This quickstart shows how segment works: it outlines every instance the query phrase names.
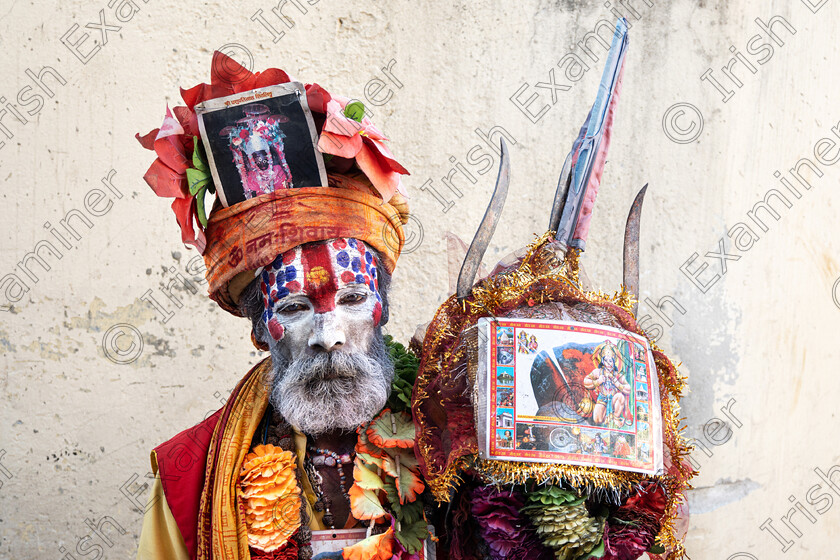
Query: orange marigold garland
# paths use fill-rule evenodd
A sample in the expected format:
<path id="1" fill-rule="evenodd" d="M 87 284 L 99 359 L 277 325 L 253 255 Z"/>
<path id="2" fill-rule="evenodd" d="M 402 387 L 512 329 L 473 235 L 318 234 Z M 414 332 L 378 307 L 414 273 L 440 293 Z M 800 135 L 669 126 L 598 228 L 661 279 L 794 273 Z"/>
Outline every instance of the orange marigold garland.
<path id="1" fill-rule="evenodd" d="M 272 552 L 285 545 L 301 526 L 300 508 L 301 504 L 301 493 L 297 483 L 295 472 L 297 467 L 295 454 L 269 444 L 256 446 L 252 452 L 246 456 L 242 469 L 240 479 L 242 503 L 250 546 L 266 552 Z"/>

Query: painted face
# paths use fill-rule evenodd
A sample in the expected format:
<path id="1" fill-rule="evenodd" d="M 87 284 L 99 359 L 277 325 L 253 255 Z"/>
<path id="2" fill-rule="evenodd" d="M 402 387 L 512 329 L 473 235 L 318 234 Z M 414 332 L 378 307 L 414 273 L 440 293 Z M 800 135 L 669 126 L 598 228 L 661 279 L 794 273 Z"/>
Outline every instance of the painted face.
<path id="1" fill-rule="evenodd" d="M 261 274 L 261 287 L 265 307 L 263 319 L 272 338 L 277 341 L 287 337 L 293 337 L 292 346 L 317 350 L 331 351 L 348 343 L 363 350 L 375 326 L 380 323 L 382 312 L 382 299 L 378 289 L 376 258 L 362 242 L 355 239 L 338 238 L 327 242 L 296 247 L 279 256 Z"/>

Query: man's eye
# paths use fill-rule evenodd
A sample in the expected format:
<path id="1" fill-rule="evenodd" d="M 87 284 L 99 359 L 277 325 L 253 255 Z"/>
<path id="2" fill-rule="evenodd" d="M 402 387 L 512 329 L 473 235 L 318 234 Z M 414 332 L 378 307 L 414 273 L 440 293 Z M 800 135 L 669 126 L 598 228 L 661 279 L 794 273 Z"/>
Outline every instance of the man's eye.
<path id="1" fill-rule="evenodd" d="M 367 296 L 365 294 L 354 293 L 350 294 L 346 294 L 340 298 L 339 303 L 344 304 L 353 304 L 360 303 L 365 300 Z"/>
<path id="2" fill-rule="evenodd" d="M 308 306 L 303 303 L 298 302 L 288 304 L 277 309 L 277 312 L 284 314 L 289 314 L 307 310 Z"/>

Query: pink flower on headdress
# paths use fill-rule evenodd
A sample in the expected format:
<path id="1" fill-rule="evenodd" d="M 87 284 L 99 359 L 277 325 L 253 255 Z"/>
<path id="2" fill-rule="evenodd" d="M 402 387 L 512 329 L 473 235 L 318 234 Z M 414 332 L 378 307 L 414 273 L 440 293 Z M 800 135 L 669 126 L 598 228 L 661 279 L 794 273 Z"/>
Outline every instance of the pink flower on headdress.
<path id="1" fill-rule="evenodd" d="M 366 115 L 360 122 L 346 116 L 344 110 L 350 100 L 342 97 L 333 96 L 326 104 L 326 118 L 319 140 L 318 147 L 324 153 L 348 159 L 355 159 L 358 166 L 371 182 L 384 201 L 388 202 L 397 191 L 405 195 L 400 178 L 400 174 L 408 175 L 408 171 L 398 163 L 383 142 L 386 138 L 373 124 Z"/>

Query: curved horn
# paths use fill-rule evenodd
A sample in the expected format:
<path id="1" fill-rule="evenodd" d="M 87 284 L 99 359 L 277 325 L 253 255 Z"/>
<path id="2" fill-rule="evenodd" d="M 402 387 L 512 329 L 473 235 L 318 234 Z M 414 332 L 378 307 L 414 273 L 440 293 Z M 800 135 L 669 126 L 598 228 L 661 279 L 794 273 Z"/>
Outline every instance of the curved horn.
<path id="1" fill-rule="evenodd" d="M 639 265 L 639 243 L 641 210 L 648 183 L 637 194 L 629 212 L 625 229 L 623 259 L 623 283 L 627 291 L 638 300 L 640 278 Z M 638 301 L 633 305 L 633 315 L 636 316 L 638 311 Z"/>
<path id="2" fill-rule="evenodd" d="M 565 205 L 571 177 L 571 173 L 572 151 L 567 156 L 563 165 L 552 206 L 549 223 L 548 231 L 558 232 L 560 221 Z"/>
<path id="3" fill-rule="evenodd" d="M 510 164 L 508 151 L 504 138 L 501 138 L 501 151 L 499 171 L 493 195 L 482 220 L 466 255 L 459 274 L 456 293 L 459 301 L 463 301 L 469 294 L 473 285 L 478 269 L 497 225 L 506 199 L 510 180 Z"/>

